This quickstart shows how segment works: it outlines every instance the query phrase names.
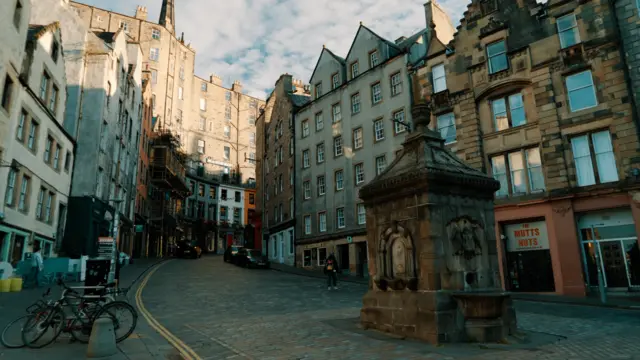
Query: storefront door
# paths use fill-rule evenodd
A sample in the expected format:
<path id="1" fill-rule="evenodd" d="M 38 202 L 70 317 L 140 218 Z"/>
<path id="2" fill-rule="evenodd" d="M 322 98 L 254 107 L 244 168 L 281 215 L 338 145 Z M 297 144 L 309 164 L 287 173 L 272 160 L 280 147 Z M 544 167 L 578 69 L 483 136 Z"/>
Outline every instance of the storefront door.
<path id="1" fill-rule="evenodd" d="M 278 260 L 280 263 L 284 263 L 284 243 L 283 234 L 281 233 L 277 235 L 278 239 L 279 247 L 278 256 Z"/>

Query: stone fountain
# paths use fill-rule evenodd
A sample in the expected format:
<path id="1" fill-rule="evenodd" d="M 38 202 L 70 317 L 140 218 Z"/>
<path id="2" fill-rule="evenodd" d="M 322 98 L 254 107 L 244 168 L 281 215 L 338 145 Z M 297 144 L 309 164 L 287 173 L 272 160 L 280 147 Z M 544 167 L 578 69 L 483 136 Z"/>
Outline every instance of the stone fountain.
<path id="1" fill-rule="evenodd" d="M 501 290 L 494 225 L 493 196 L 500 186 L 498 181 L 487 175 L 466 165 L 444 146 L 444 141 L 439 134 L 427 128 L 431 118 L 431 108 L 428 100 L 412 106 L 412 114 L 415 130 L 406 137 L 402 151 L 385 171 L 360 190 L 360 197 L 366 205 L 370 283 L 368 292 L 364 295 L 360 321 L 364 329 L 377 329 L 404 337 L 415 338 L 437 344 L 451 342 L 499 342 L 516 332 L 516 317 L 510 296 Z"/>

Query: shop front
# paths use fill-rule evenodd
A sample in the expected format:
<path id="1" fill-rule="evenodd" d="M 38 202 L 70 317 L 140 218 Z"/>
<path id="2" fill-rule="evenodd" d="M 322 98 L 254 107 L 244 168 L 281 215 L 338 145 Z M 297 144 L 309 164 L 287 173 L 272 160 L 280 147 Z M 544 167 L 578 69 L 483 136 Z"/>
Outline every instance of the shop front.
<path id="1" fill-rule="evenodd" d="M 326 241 L 297 245 L 296 250 L 298 253 L 296 266 L 308 269 L 322 269 L 328 256 L 333 253 L 344 275 L 354 275 L 360 277 L 364 277 L 368 276 L 368 255 L 366 249 L 366 235 L 354 235 Z"/>
<path id="2" fill-rule="evenodd" d="M 20 261 L 24 259 L 25 255 L 28 251 L 28 241 L 30 237 L 29 233 L 8 226 L 0 225 L 0 261 L 11 263 L 14 266 Z"/>
<path id="3" fill-rule="evenodd" d="M 640 252 L 635 223 L 631 209 L 627 206 L 622 208 L 587 212 L 576 214 L 577 225 L 581 246 L 585 281 L 590 290 L 597 290 L 599 286 L 598 270 L 602 275 L 603 286 L 609 291 L 640 291 Z"/>

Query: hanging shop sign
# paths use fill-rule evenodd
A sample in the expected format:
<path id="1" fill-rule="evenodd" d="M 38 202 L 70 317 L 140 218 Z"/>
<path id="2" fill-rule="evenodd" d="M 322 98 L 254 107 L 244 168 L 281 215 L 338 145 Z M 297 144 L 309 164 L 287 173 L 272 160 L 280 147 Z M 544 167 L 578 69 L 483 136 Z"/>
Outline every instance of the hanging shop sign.
<path id="1" fill-rule="evenodd" d="M 532 222 L 506 225 L 504 227 L 504 235 L 506 238 L 506 247 L 508 252 L 514 252 L 540 250 L 545 250 L 549 249 L 548 233 L 545 220 Z"/>

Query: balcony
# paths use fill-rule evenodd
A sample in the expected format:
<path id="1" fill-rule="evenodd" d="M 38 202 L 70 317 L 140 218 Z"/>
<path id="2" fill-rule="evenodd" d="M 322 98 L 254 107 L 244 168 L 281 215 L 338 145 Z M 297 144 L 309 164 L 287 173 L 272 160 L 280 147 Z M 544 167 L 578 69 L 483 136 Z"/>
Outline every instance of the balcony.
<path id="1" fill-rule="evenodd" d="M 177 138 L 168 131 L 163 131 L 155 134 L 155 138 L 152 140 L 150 166 L 150 182 L 159 189 L 166 190 L 172 190 L 185 193 L 189 190 L 186 183 L 186 174 L 184 164 L 184 155 L 178 150 L 179 146 Z"/>
<path id="2" fill-rule="evenodd" d="M 242 182 L 242 174 L 238 172 L 233 171 L 229 174 L 219 173 L 206 172 L 202 166 L 197 168 L 189 168 L 187 172 L 189 177 L 202 180 L 208 182 L 225 185 L 229 185 L 239 187 L 250 189 L 256 189 L 256 184 L 255 180 Z"/>

